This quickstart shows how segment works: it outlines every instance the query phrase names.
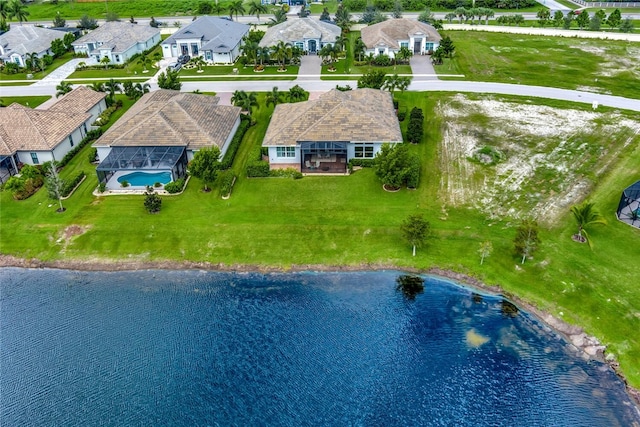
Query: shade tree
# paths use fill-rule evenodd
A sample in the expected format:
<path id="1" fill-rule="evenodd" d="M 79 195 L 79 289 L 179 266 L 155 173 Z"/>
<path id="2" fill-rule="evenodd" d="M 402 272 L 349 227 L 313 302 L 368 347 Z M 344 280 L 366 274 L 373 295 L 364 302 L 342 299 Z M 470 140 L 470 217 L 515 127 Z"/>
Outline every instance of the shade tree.
<path id="1" fill-rule="evenodd" d="M 216 146 L 211 147 L 206 147 L 199 150 L 194 154 L 193 160 L 189 163 L 188 170 L 191 175 L 203 181 L 205 193 L 210 191 L 210 184 L 216 179 L 220 166 L 220 149 Z"/>

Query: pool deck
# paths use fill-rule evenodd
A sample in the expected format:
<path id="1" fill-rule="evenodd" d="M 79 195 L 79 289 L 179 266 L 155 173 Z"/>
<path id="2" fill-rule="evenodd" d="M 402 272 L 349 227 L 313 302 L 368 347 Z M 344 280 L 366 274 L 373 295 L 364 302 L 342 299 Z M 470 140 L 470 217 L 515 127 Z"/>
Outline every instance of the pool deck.
<path id="1" fill-rule="evenodd" d="M 144 191 L 146 188 L 146 186 L 137 186 L 131 185 L 125 188 L 123 188 L 118 180 L 122 176 L 131 174 L 134 171 L 117 171 L 108 181 L 106 185 L 107 189 L 112 191 L 125 190 L 140 190 Z M 167 172 L 165 171 L 158 171 L 152 173 Z M 161 190 L 163 187 L 160 187 Z"/>

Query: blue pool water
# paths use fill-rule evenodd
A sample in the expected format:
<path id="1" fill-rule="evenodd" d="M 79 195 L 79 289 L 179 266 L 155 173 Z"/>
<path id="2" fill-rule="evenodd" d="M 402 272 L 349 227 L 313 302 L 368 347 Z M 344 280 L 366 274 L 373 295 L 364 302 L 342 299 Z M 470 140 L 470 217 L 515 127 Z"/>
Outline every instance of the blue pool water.
<path id="1" fill-rule="evenodd" d="M 136 171 L 122 176 L 117 179 L 118 182 L 121 183 L 126 180 L 131 186 L 153 186 L 157 181 L 164 185 L 171 182 L 172 178 L 171 173 L 168 171 L 153 173 Z"/>
<path id="2" fill-rule="evenodd" d="M 469 289 L 429 277 L 424 291 L 411 302 L 395 289 L 397 272 L 258 274 L 241 274 L 186 271 L 98 272 L 4 269 L 0 283 L 0 419 L 5 426 L 156 426 L 337 426 L 630 426 L 640 422 L 638 411 L 624 392 L 624 386 L 608 366 L 576 356 L 575 350 L 546 326 L 526 313 L 509 311 L 501 297 L 475 294 Z"/>

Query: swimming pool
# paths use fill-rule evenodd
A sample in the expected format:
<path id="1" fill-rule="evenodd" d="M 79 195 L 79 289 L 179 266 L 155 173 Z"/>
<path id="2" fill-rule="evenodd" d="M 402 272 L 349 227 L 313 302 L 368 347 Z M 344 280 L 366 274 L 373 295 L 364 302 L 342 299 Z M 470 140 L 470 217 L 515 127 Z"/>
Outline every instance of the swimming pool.
<path id="1" fill-rule="evenodd" d="M 172 177 L 170 171 L 165 171 L 154 173 L 152 173 L 137 171 L 122 176 L 116 179 L 120 183 L 126 181 L 132 186 L 153 186 L 157 182 L 158 182 L 164 185 L 172 181 Z"/>

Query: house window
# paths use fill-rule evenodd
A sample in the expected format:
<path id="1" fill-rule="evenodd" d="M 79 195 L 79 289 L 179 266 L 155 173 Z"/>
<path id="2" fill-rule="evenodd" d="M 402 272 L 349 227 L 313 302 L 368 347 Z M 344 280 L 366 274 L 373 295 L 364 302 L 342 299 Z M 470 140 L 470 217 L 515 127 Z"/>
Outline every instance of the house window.
<path id="1" fill-rule="evenodd" d="M 292 158 L 296 156 L 295 149 L 295 147 L 276 147 L 276 151 L 277 157 Z"/>
<path id="2" fill-rule="evenodd" d="M 206 60 L 210 61 L 212 60 L 212 56 L 211 51 L 207 51 L 209 50 L 205 51 L 205 56 Z"/>
<path id="3" fill-rule="evenodd" d="M 385 50 L 383 49 L 379 49 L 378 53 L 379 55 L 383 55 L 385 54 Z"/>
<path id="4" fill-rule="evenodd" d="M 357 144 L 355 147 L 355 158 L 373 158 L 374 156 L 374 148 L 373 144 Z"/>
<path id="5" fill-rule="evenodd" d="M 120 61 L 120 57 L 119 55 L 115 55 L 115 62 L 119 62 Z"/>
<path id="6" fill-rule="evenodd" d="M 407 42 L 400 42 L 400 47 L 403 48 L 407 48 L 409 47 L 409 43 Z"/>
<path id="7" fill-rule="evenodd" d="M 188 49 L 188 45 L 186 44 L 180 44 L 181 54 L 183 55 L 187 55 L 189 54 Z"/>
<path id="8" fill-rule="evenodd" d="M 39 164 L 39 162 L 38 158 L 37 153 L 33 152 L 31 153 L 30 153 L 33 165 L 34 164 Z"/>
<path id="9" fill-rule="evenodd" d="M 197 56 L 199 53 L 199 48 L 197 43 L 192 43 L 191 46 L 192 55 L 195 56 Z"/>
<path id="10" fill-rule="evenodd" d="M 428 51 L 433 51 L 434 49 L 434 43 L 426 42 L 425 45 L 425 49 Z"/>
<path id="11" fill-rule="evenodd" d="M 74 143 L 72 135 L 69 135 L 69 139 L 68 137 L 70 144 L 70 146 L 73 147 L 74 145 Z"/>

